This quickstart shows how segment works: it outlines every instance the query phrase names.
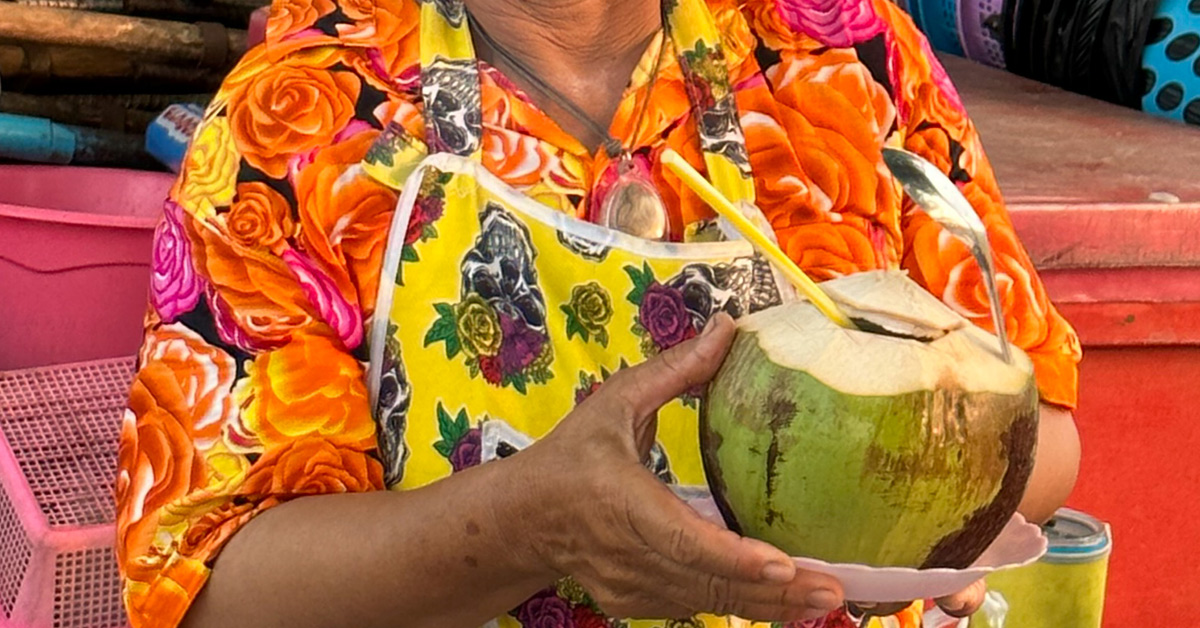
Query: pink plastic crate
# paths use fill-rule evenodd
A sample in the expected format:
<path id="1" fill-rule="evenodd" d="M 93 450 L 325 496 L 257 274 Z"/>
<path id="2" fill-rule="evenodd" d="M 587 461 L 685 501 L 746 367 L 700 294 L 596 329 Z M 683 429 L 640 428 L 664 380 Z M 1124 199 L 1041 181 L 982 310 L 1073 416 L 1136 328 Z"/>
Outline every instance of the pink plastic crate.
<path id="1" fill-rule="evenodd" d="M 174 175 L 162 173 L 80 167 L 0 165 L 0 322 L 0 370 L 32 367 L 130 355 L 138 348 L 149 282 L 152 236 Z"/>
<path id="2" fill-rule="evenodd" d="M 0 372 L 0 628 L 118 628 L 127 624 L 121 601 L 120 582 L 114 555 L 115 529 L 115 505 L 113 497 L 121 419 L 134 369 L 134 357 Z"/>

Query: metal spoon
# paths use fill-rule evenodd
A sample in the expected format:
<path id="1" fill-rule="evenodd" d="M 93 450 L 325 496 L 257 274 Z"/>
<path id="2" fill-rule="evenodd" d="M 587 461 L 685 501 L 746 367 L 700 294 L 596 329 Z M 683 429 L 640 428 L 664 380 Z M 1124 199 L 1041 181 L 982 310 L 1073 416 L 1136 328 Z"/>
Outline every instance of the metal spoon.
<path id="1" fill-rule="evenodd" d="M 966 198 L 954 183 L 935 166 L 918 155 L 902 149 L 883 148 L 883 160 L 910 198 L 934 220 L 950 233 L 968 245 L 981 270 L 988 295 L 994 327 L 999 340 L 1003 359 L 1011 363 L 1012 355 L 1007 337 L 1005 322 L 996 283 L 994 262 L 985 227 Z"/>

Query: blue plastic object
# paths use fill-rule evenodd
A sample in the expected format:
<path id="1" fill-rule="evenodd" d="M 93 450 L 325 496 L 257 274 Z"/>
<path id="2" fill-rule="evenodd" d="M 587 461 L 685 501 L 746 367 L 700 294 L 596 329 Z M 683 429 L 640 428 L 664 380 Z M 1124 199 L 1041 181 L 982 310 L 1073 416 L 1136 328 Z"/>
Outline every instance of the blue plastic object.
<path id="1" fill-rule="evenodd" d="M 931 45 L 935 50 L 959 56 L 964 56 L 963 46 L 958 31 L 958 0 L 912 0 L 912 4 L 919 5 L 920 25 Z"/>
<path id="2" fill-rule="evenodd" d="M 1189 7 L 1189 0 L 1163 0 L 1156 11 L 1151 30 L 1156 34 L 1144 50 L 1142 63 L 1146 89 L 1142 102 L 1143 110 L 1158 116 L 1181 120 L 1200 126 L 1200 39 L 1200 14 L 1192 12 Z"/>
<path id="3" fill-rule="evenodd" d="M 204 109 L 197 104 L 173 104 L 163 111 L 147 128 L 145 139 L 145 148 L 147 152 L 174 172 L 179 172 L 193 134 L 203 118 Z"/>
<path id="4" fill-rule="evenodd" d="M 74 157 L 76 146 L 76 135 L 70 127 L 52 122 L 46 119 L 0 113 L 0 158 L 23 161 L 58 164 L 69 164 Z"/>

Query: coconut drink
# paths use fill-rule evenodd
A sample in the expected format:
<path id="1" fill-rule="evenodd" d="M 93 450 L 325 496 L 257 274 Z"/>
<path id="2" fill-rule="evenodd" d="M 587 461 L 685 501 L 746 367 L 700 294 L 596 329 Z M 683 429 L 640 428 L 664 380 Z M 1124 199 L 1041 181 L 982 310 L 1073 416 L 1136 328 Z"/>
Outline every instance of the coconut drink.
<path id="1" fill-rule="evenodd" d="M 1018 349 L 1005 362 L 997 337 L 979 329 L 899 271 L 858 273 L 820 285 L 859 328 L 847 329 L 834 324 L 809 301 L 795 301 L 742 318 L 729 355 L 713 381 L 701 410 L 701 450 L 712 493 L 729 527 L 743 534 L 769 542 L 795 556 L 878 567 L 965 568 L 975 561 L 1008 523 L 1023 495 L 1032 468 L 1037 433 L 1038 399 L 1031 360 Z"/>

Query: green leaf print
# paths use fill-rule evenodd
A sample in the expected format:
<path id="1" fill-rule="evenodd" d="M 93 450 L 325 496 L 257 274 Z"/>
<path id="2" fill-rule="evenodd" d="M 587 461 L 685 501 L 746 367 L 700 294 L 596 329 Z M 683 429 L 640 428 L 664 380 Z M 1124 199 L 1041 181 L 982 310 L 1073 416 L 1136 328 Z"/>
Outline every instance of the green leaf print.
<path id="1" fill-rule="evenodd" d="M 445 342 L 445 352 L 448 359 L 455 357 L 461 349 L 461 345 L 458 335 L 456 318 L 453 306 L 447 303 L 435 303 L 434 307 L 438 314 L 438 318 L 427 332 L 424 339 L 424 347 L 439 342 Z"/>
<path id="2" fill-rule="evenodd" d="M 656 281 L 654 274 L 648 263 L 644 261 L 642 269 L 629 265 L 624 267 L 625 272 L 629 275 L 633 285 L 631 292 L 627 296 L 627 300 L 635 306 L 640 306 L 642 300 L 646 289 Z"/>
<path id="3" fill-rule="evenodd" d="M 455 441 L 459 440 L 469 429 L 469 421 L 465 407 L 463 407 L 456 416 L 454 423 L 454 428 L 456 436 Z"/>
<path id="4" fill-rule="evenodd" d="M 590 339 L 590 335 L 584 326 L 580 322 L 573 308 L 568 305 L 563 305 L 559 307 L 567 315 L 567 323 L 566 327 L 567 339 L 570 340 L 577 335 L 581 337 L 585 342 Z"/>
<path id="5" fill-rule="evenodd" d="M 469 430 L 469 422 L 465 408 L 461 409 L 453 420 L 440 401 L 436 408 L 436 413 L 439 432 L 441 439 L 434 444 L 435 450 L 444 457 L 449 457 L 458 443 Z"/>
<path id="6" fill-rule="evenodd" d="M 507 377 L 505 383 L 511 384 L 516 391 L 523 395 L 527 394 L 526 376 L 522 373 L 517 373 Z"/>

